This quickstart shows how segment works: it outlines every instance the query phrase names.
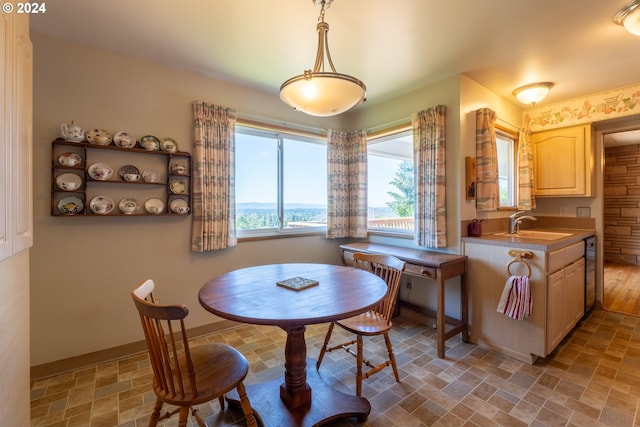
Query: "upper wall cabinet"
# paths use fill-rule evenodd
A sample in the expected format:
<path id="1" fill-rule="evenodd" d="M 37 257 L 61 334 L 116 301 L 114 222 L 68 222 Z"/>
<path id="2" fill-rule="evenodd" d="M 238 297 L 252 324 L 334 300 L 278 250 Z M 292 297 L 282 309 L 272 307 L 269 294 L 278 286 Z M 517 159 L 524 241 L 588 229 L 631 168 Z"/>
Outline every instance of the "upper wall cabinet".
<path id="1" fill-rule="evenodd" d="M 535 193 L 536 197 L 585 197 L 594 196 L 595 188 L 593 184 L 594 179 L 592 127 L 588 124 L 579 126 L 556 129 L 531 134 L 534 162 L 534 173 Z"/>
<path id="2" fill-rule="evenodd" d="M 32 45 L 29 36 L 29 26 L 28 15 L 12 14 L 0 14 L 0 59 L 0 94 L 0 259 L 4 259 L 32 246 L 33 242 L 32 175 L 32 70 L 33 66 Z"/>

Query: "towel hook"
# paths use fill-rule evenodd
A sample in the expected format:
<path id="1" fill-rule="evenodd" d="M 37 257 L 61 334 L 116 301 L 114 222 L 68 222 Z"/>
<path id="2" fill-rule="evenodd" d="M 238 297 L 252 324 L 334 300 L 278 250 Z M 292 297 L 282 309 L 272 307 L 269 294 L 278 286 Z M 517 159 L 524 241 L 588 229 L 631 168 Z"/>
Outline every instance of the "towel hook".
<path id="1" fill-rule="evenodd" d="M 515 257 L 507 265 L 506 269 L 509 276 L 513 275 L 510 270 L 510 267 L 515 263 L 520 263 L 526 267 L 527 271 L 526 277 L 531 278 L 531 267 L 527 262 L 522 259 L 525 258 L 532 258 L 534 253 L 527 251 L 521 251 L 513 249 L 509 249 L 509 255 Z"/>

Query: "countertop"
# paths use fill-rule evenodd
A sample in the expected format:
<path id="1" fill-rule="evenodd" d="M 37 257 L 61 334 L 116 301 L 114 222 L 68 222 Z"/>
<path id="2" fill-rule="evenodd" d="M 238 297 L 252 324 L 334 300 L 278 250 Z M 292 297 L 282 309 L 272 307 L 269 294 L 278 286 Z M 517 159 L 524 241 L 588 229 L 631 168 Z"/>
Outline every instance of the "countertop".
<path id="1" fill-rule="evenodd" d="M 529 230 L 534 231 L 538 231 L 564 233 L 571 234 L 570 236 L 564 237 L 554 240 L 541 239 L 526 237 L 526 238 L 515 235 L 506 235 L 502 233 L 490 233 L 484 234 L 480 237 L 472 237 L 470 236 L 462 237 L 462 242 L 488 244 L 499 246 L 506 246 L 527 249 L 548 251 L 558 249 L 567 246 L 585 239 L 591 236 L 595 235 L 595 230 L 585 229 L 557 228 L 536 229 L 538 228 Z"/>

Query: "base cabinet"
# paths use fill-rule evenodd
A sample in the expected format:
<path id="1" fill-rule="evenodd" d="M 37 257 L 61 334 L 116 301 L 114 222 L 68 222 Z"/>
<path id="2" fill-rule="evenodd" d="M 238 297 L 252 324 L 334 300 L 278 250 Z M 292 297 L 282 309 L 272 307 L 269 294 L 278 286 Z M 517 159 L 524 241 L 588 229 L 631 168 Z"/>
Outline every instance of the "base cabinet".
<path id="1" fill-rule="evenodd" d="M 473 343 L 492 349 L 527 363 L 532 363 L 539 357 L 544 357 L 552 352 L 583 316 L 584 310 L 584 241 L 554 251 L 534 250 L 488 244 L 464 242 L 464 254 L 468 256 L 469 296 L 469 340 Z M 533 304 L 531 316 L 522 320 L 515 320 L 497 312 L 497 306 L 508 278 L 510 274 L 526 274 L 526 267 L 518 263 L 512 264 L 508 270 L 507 266 L 515 258 L 508 253 L 510 249 L 529 252 L 532 256 L 523 260 L 531 267 L 530 282 Z"/>
<path id="2" fill-rule="evenodd" d="M 573 328 L 582 317 L 584 313 L 584 295 L 585 263 L 584 258 L 580 258 L 568 266 L 556 272 L 549 274 L 547 284 L 548 296 L 547 350 L 552 351 Z"/>

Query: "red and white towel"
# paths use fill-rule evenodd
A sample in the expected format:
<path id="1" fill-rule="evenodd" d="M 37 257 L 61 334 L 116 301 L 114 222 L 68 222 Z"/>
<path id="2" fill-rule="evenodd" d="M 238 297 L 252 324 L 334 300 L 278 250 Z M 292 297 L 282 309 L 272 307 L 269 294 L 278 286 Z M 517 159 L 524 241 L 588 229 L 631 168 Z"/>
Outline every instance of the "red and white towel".
<path id="1" fill-rule="evenodd" d="M 517 320 L 521 320 L 530 316 L 533 303 L 531 293 L 529 277 L 523 274 L 522 276 L 512 276 L 508 278 L 502 293 L 497 309 L 498 312 Z"/>

